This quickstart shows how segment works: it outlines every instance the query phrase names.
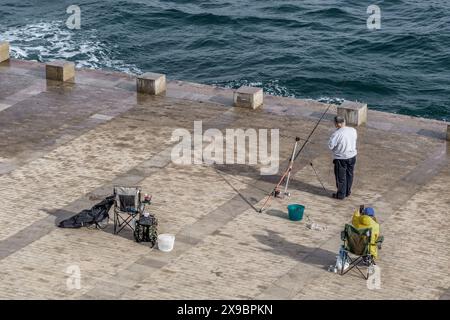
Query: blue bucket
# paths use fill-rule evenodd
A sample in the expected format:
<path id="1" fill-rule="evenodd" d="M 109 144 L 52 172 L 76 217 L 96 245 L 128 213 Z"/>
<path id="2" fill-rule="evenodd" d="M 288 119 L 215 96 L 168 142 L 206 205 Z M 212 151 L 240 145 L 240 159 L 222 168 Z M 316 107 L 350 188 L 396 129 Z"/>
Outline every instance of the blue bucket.
<path id="1" fill-rule="evenodd" d="M 303 205 L 297 204 L 291 204 L 287 206 L 288 210 L 289 219 L 293 221 L 298 221 L 302 220 L 305 208 Z"/>

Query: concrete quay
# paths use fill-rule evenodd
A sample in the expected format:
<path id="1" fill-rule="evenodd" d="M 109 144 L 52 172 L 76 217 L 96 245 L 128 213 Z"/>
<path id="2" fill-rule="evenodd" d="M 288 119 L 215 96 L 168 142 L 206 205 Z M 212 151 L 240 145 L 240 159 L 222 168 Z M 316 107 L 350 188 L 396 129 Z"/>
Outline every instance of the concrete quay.
<path id="1" fill-rule="evenodd" d="M 267 211 L 258 214 L 251 206 L 259 208 L 279 176 L 260 176 L 260 165 L 176 165 L 171 160 L 171 135 L 175 129 L 193 130 L 194 121 L 203 120 L 203 129 L 252 128 L 280 129 L 280 172 L 284 169 L 296 136 L 305 139 L 328 105 L 316 101 L 277 97 L 265 95 L 263 105 L 256 109 L 234 107 L 234 90 L 167 79 L 164 93 L 157 95 L 137 93 L 135 77 L 121 73 L 76 69 L 73 81 L 46 80 L 46 64 L 9 59 L 0 63 L 0 196 L 2 200 L 0 217 L 0 299 L 450 299 L 450 275 L 450 173 L 447 123 L 374 111 L 368 108 L 365 123 L 357 127 L 359 136 L 355 183 L 352 196 L 343 201 L 334 200 L 322 188 L 310 165 L 311 161 L 328 191 L 334 190 L 331 156 L 325 145 L 333 129 L 332 117 L 338 113 L 336 106 L 332 106 L 294 167 L 289 199 L 276 199 Z M 118 184 L 142 186 L 145 193 L 152 194 L 154 203 L 148 209 L 159 218 L 159 232 L 176 234 L 175 249 L 168 254 L 133 241 L 130 232 L 113 235 L 111 224 L 106 230 L 60 229 L 54 223 L 91 206 L 112 192 L 112 186 Z M 341 277 L 326 270 L 333 263 L 340 244 L 339 233 L 359 204 L 372 205 L 377 211 L 385 241 L 378 262 L 381 272 L 381 289 L 369 290 L 366 281 L 353 272 Z M 307 229 L 306 220 L 294 222 L 287 219 L 286 206 L 290 203 L 304 203 L 308 218 L 328 228 L 321 231 Z M 81 270 L 79 290 L 68 285 L 73 265 Z"/>

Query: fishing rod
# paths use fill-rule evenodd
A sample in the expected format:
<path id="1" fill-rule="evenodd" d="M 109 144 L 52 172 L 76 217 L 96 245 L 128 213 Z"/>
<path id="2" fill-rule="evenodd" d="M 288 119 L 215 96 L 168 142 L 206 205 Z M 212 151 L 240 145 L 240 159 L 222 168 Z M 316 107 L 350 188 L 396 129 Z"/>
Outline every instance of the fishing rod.
<path id="1" fill-rule="evenodd" d="M 279 189 L 286 178 L 286 182 L 284 194 L 289 195 L 287 191 L 288 186 L 291 173 L 293 166 L 294 161 L 298 158 L 301 153 L 318 127 L 320 123 L 328 112 L 331 106 L 331 103 L 325 111 L 321 116 L 310 133 L 298 152 L 296 152 L 297 145 L 300 138 L 296 137 L 296 141 L 293 150 L 291 158 L 289 159 L 289 163 L 288 167 L 271 193 L 267 197 L 263 205 L 259 211 L 260 213 L 269 205 L 272 198 L 277 197 L 280 193 Z"/>
<path id="2" fill-rule="evenodd" d="M 303 150 L 306 145 L 310 140 L 311 137 L 317 128 L 324 117 L 328 112 L 331 106 L 331 104 L 330 104 L 317 122 L 315 126 L 312 130 L 302 146 L 296 155 L 295 154 L 294 161 L 295 161 Z"/>
<path id="3" fill-rule="evenodd" d="M 219 176 L 233 189 L 233 191 L 237 193 L 237 195 L 253 209 L 257 212 L 258 212 L 257 208 L 248 200 L 243 196 L 241 192 L 237 189 L 220 173 L 218 169 L 214 167 L 214 169 Z"/>

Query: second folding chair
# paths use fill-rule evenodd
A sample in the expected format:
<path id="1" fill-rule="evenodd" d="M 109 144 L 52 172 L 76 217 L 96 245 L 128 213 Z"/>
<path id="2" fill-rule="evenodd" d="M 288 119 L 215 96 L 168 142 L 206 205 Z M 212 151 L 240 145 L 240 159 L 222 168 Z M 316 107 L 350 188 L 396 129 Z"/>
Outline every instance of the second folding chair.
<path id="1" fill-rule="evenodd" d="M 341 262 L 341 269 L 338 271 L 342 276 L 354 268 L 356 268 L 366 281 L 369 277 L 372 267 L 376 264 L 374 259 L 370 252 L 372 228 L 358 229 L 349 224 L 346 224 L 344 229 L 341 233 L 341 238 L 344 242 L 340 255 Z M 384 240 L 382 236 L 377 240 L 377 244 L 381 243 Z M 367 272 L 362 271 L 361 267 L 367 268 Z M 346 263 L 349 263 L 348 267 L 346 269 Z"/>

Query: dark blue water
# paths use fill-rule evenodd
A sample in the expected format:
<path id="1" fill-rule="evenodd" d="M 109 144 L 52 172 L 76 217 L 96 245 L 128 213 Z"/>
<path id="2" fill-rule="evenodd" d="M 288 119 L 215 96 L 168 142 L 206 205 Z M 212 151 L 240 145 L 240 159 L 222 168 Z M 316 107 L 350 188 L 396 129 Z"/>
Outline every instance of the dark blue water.
<path id="1" fill-rule="evenodd" d="M 150 71 L 167 73 L 169 78 L 234 87 L 244 84 L 262 86 L 270 94 L 337 101 L 347 99 L 367 102 L 374 109 L 396 113 L 446 120 L 450 120 L 450 0 L 392 0 L 388 1 L 342 0 L 299 0 L 295 1 L 265 0 L 146 0 L 79 0 L 75 1 L 11 0 L 0 0 L 0 38 L 11 41 L 14 57 L 43 61 L 55 58 L 63 58 L 74 61 L 80 66 L 111 69 L 134 73 Z M 66 7 L 77 3 L 81 9 L 81 30 L 69 30 L 65 24 L 67 18 Z M 377 4 L 381 9 L 381 30 L 367 30 L 367 6 Z"/>

